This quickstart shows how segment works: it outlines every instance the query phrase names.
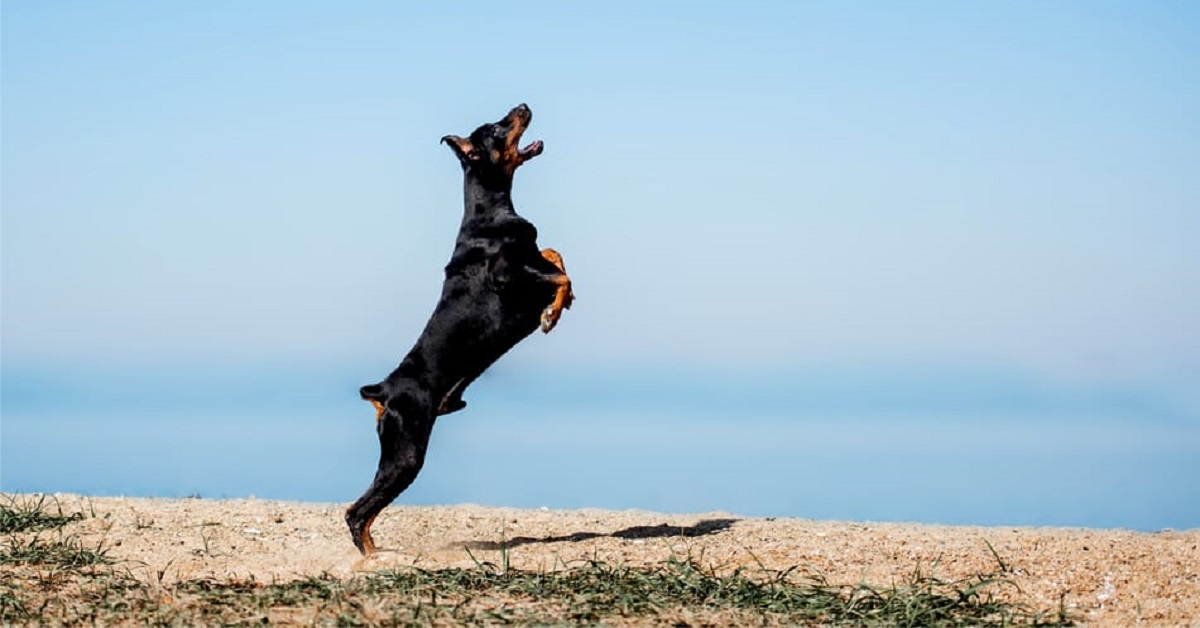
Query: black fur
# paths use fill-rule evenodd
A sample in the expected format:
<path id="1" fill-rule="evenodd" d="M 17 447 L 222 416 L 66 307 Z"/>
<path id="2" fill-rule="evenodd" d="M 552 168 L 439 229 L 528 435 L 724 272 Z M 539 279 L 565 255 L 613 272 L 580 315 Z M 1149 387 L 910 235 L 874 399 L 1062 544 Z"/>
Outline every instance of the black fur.
<path id="1" fill-rule="evenodd" d="M 446 267 L 442 294 L 424 330 L 397 368 L 384 381 L 361 388 L 360 395 L 377 406 L 377 427 L 381 448 L 378 470 L 370 487 L 347 511 L 346 518 L 356 547 L 366 555 L 375 549 L 369 528 L 374 518 L 413 482 L 422 467 L 435 418 L 465 407 L 462 392 L 497 359 L 540 326 L 547 332 L 553 327 L 563 306 L 568 308 L 573 297 L 566 271 L 538 251 L 536 227 L 516 213 L 511 197 L 513 176 L 517 167 L 543 150 L 539 141 L 522 150 L 516 145 L 532 116 L 528 106 L 520 105 L 497 123 L 482 125 L 466 139 L 448 135 L 444 139 L 460 160 L 464 173 L 464 213 L 452 256 Z"/>

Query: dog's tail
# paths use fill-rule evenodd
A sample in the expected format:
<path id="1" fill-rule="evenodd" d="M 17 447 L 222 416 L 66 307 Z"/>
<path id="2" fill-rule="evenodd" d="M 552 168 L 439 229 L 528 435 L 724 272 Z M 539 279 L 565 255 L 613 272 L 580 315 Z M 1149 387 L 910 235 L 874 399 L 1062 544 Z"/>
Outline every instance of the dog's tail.
<path id="1" fill-rule="evenodd" d="M 362 399 L 375 402 L 383 402 L 385 397 L 382 384 L 373 384 L 361 387 L 360 390 L 360 395 Z"/>

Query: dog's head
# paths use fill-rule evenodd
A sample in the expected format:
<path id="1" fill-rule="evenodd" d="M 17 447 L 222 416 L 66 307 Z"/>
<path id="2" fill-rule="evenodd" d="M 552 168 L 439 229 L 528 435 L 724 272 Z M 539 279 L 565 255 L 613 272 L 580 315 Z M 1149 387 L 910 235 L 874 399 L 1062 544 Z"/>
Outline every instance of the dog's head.
<path id="1" fill-rule="evenodd" d="M 514 108 L 500 121 L 480 126 L 467 138 L 451 135 L 444 136 L 441 141 L 448 144 L 460 161 L 466 173 L 485 181 L 510 183 L 517 168 L 543 151 L 543 144 L 539 139 L 522 148 L 518 147 L 520 139 L 532 119 L 532 113 L 527 105 L 521 104 Z"/>

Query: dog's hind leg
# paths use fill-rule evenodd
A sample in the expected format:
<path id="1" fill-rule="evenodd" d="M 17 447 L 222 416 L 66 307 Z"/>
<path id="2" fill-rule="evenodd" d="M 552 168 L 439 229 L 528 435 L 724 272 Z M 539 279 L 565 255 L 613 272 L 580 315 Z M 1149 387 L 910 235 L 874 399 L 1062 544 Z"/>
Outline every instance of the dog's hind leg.
<path id="1" fill-rule="evenodd" d="M 402 493 L 415 479 L 422 468 L 433 425 L 433 418 L 420 416 L 414 412 L 411 419 L 387 407 L 381 414 L 378 425 L 381 450 L 379 465 L 372 483 L 365 493 L 347 510 L 345 518 L 355 545 L 362 554 L 368 555 L 376 551 L 370 528 L 376 516 Z"/>
<path id="2" fill-rule="evenodd" d="M 555 327 L 564 309 L 569 309 L 574 299 L 571 280 L 567 274 L 561 254 L 551 248 L 541 250 L 541 255 L 558 269 L 559 273 L 544 276 L 546 280 L 555 284 L 557 288 L 554 299 L 542 313 L 540 322 L 542 331 L 547 334 Z"/>

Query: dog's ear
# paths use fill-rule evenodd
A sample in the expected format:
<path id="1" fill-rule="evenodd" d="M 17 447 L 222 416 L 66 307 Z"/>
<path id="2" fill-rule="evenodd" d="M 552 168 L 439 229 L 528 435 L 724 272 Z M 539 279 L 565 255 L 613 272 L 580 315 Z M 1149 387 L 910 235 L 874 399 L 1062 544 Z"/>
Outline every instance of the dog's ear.
<path id="1" fill-rule="evenodd" d="M 470 140 L 454 135 L 448 135 L 441 138 L 441 142 L 449 145 L 452 150 L 461 162 L 465 164 L 470 161 L 478 159 L 478 154 Z"/>

